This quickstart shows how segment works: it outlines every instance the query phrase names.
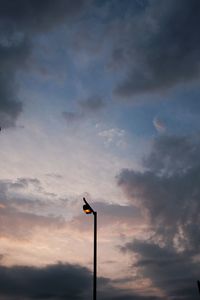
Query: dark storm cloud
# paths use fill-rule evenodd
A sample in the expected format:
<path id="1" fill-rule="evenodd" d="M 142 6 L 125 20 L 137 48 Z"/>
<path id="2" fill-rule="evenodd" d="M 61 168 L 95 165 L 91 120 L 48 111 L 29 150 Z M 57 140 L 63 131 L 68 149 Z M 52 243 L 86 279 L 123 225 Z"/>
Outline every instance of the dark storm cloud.
<path id="1" fill-rule="evenodd" d="M 82 299 L 86 300 L 92 296 L 92 274 L 88 269 L 78 265 L 64 264 L 59 264 L 51 265 L 41 268 L 22 266 L 16 266 L 10 267 L 0 266 L 0 299 L 12 300 L 23 299 L 51 299 L 55 300 L 62 299 L 66 299 L 75 300 Z M 110 300 L 114 299 L 121 300 L 160 300 L 156 297 L 148 297 L 136 295 L 130 291 L 122 291 L 115 288 L 111 285 L 112 281 L 106 278 L 98 278 L 98 294 L 100 299 L 105 300 Z"/>
<path id="2" fill-rule="evenodd" d="M 127 169 L 122 171 L 118 178 L 118 184 L 122 187 L 130 201 L 136 205 L 148 216 L 151 227 L 151 238 L 146 241 L 134 241 L 128 244 L 123 248 L 139 254 L 139 259 L 137 263 L 138 270 L 146 277 L 150 278 L 156 286 L 160 288 L 170 296 L 174 296 L 174 299 L 178 299 L 178 293 L 184 288 L 195 293 L 195 282 L 199 273 L 199 263 L 197 259 L 195 263 L 195 256 L 199 254 L 199 240 L 200 232 L 199 228 L 200 216 L 200 190 L 199 186 L 200 176 L 200 147 L 199 136 L 191 137 L 163 136 L 155 140 L 152 151 L 148 157 L 144 160 L 144 172 L 137 172 Z M 182 294 L 182 299 L 196 299 L 194 294 L 186 295 Z"/>
<path id="3" fill-rule="evenodd" d="M 73 16 L 80 12 L 84 5 L 88 1 L 82 0 L 78 0 L 74 1 L 68 0 L 61 0 L 57 1 L 53 0 L 46 0 L 42 1 L 36 0 L 18 0 L 14 1 L 10 0 L 1 0 L 0 2 L 1 6 L 0 17 L 3 22 L 10 25 L 10 28 L 17 27 L 18 30 L 23 32 L 29 30 L 32 32 L 37 31 L 49 30 L 57 24 L 59 24 L 64 21 L 68 18 Z"/>
<path id="4" fill-rule="evenodd" d="M 46 0 L 42 1 L 34 0 L 18 0 L 14 1 L 10 0 L 0 0 L 0 63 L 1 67 L 0 78 L 0 125 L 5 128 L 14 126 L 17 119 L 23 108 L 22 102 L 17 98 L 16 76 L 16 72 L 24 68 L 25 67 L 30 56 L 32 46 L 31 41 L 33 35 L 52 29 L 55 26 L 77 15 L 83 9 L 84 5 L 87 1 L 81 0 L 74 1 L 64 0 L 54 1 L 56 0 Z"/>
<path id="5" fill-rule="evenodd" d="M 29 267 L 24 266 L 8 267 L 0 266 L 0 297 L 4 297 L 7 299 L 77 299 L 86 299 L 86 295 L 88 295 L 91 290 L 92 275 L 89 270 L 83 267 L 72 265 L 56 264 L 58 265 L 51 265 L 43 268 Z"/>
<path id="6" fill-rule="evenodd" d="M 172 297 L 172 299 L 192 299 L 198 299 L 199 297 L 196 286 L 196 280 L 199 275 L 199 266 L 193 262 L 190 256 L 186 253 L 178 253 L 171 248 L 167 247 L 162 247 L 157 244 L 153 243 L 149 243 L 141 241 L 135 241 L 126 245 L 125 249 L 132 252 L 136 253 L 140 256 L 134 266 L 138 269 L 138 274 L 139 274 L 146 278 L 150 278 L 155 285 L 167 293 L 168 297 Z"/>
<path id="7" fill-rule="evenodd" d="M 170 88 L 180 83 L 184 83 L 194 80 L 199 79 L 199 65 L 200 43 L 199 31 L 200 25 L 200 2 L 197 0 L 186 1 L 188 0 L 166 1 L 151 0 L 146 2 L 142 13 L 132 16 L 129 11 L 123 19 L 119 20 L 112 25 L 110 29 L 111 39 L 114 45 L 111 65 L 115 65 L 124 66 L 125 74 L 125 78 L 117 87 L 115 91 L 119 96 L 132 96 L 138 93 L 152 92 L 165 89 Z"/>

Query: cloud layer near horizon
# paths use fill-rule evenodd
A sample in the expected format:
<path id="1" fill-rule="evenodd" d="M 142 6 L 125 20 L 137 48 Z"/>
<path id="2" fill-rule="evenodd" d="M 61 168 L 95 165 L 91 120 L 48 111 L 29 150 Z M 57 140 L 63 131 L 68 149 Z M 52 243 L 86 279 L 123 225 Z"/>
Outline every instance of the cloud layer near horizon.
<path id="1" fill-rule="evenodd" d="M 91 288 L 90 284 L 92 279 L 92 275 L 89 270 L 83 267 L 74 265 L 54 264 L 56 265 L 50 265 L 44 268 L 40 268 L 24 266 L 9 267 L 0 266 L 0 279 L 1 283 L 0 290 L 0 299 L 64 299 L 68 298 L 73 300 L 82 298 L 84 299 L 88 297 L 89 292 Z"/>
<path id="2" fill-rule="evenodd" d="M 0 299 L 12 300 L 19 299 L 53 299 L 51 300 L 68 299 L 74 300 L 83 299 L 88 299 L 92 294 L 92 274 L 87 268 L 77 265 L 57 263 L 59 264 L 49 265 L 42 268 L 23 266 L 16 266 L 10 267 L 0 266 Z M 147 297 L 134 294 L 128 290 L 121 291 L 114 287 L 109 279 L 100 277 L 98 280 L 98 295 L 101 299 L 106 300 L 112 299 L 123 300 L 131 299 L 138 300 L 160 300 L 156 297 Z"/>

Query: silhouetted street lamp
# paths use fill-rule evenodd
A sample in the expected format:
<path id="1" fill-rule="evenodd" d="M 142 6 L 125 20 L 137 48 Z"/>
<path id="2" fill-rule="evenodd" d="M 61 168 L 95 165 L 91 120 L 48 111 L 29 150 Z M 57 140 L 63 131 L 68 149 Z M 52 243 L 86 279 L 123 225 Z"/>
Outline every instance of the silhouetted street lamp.
<path id="1" fill-rule="evenodd" d="M 200 295 L 200 281 L 198 280 L 197 279 L 197 284 L 199 293 Z"/>
<path id="2" fill-rule="evenodd" d="M 86 214 L 93 214 L 94 216 L 94 254 L 93 271 L 93 300 L 96 300 L 96 296 L 97 282 L 97 212 L 94 211 L 88 203 L 84 197 L 83 200 L 86 203 L 83 205 L 83 209 Z"/>

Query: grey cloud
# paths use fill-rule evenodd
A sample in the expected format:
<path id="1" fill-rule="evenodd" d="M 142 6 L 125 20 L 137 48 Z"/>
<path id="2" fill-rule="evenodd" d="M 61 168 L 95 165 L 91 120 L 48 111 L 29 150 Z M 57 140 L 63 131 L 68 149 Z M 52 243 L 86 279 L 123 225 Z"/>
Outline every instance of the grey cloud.
<path id="1" fill-rule="evenodd" d="M 191 203 L 196 208 L 198 195 L 193 194 L 198 185 L 199 176 L 197 177 L 199 170 L 184 176 L 176 175 L 169 178 L 165 177 L 164 178 L 147 171 L 143 174 L 137 173 L 133 171 L 124 170 L 119 180 L 119 184 L 124 188 L 130 199 L 135 202 L 145 211 L 147 212 L 154 225 L 163 226 L 163 230 L 168 230 L 175 235 L 180 225 L 184 225 L 183 221 L 192 216 L 189 213 L 190 209 L 193 211 L 193 207 L 189 208 Z"/>
<path id="2" fill-rule="evenodd" d="M 0 62 L 1 66 L 0 83 L 0 117 L 1 127 L 5 128 L 14 126 L 16 120 L 19 115 L 22 111 L 22 104 L 19 100 L 16 95 L 17 89 L 15 82 L 15 71 L 20 69 L 24 67 L 26 60 L 29 55 L 30 51 L 30 47 L 29 43 L 27 39 L 23 39 L 19 44 L 15 45 L 5 46 L 0 42 Z"/>
<path id="3" fill-rule="evenodd" d="M 99 229 L 111 228 L 111 226 L 119 227 L 118 232 L 119 234 L 125 231 L 126 232 L 127 231 L 127 227 L 132 228 L 138 228 L 143 225 L 142 224 L 141 220 L 141 214 L 138 208 L 133 205 L 122 206 L 122 205 L 115 204 L 111 204 L 100 202 L 93 202 L 92 206 L 94 210 L 98 211 L 98 225 Z M 92 230 L 91 224 L 87 222 L 86 224 L 85 220 L 85 216 L 83 214 L 76 216 L 71 222 L 71 226 L 80 230 Z M 125 229 L 123 227 L 124 225 Z"/>
<path id="4" fill-rule="evenodd" d="M 93 280 L 91 271 L 84 267 L 77 265 L 57 263 L 57 264 L 48 265 L 44 267 L 22 266 L 13 266 L 9 267 L 1 265 L 0 268 L 0 299 L 13 300 L 46 299 L 70 299 L 75 300 L 81 299 L 85 300 L 92 297 L 92 280 Z M 116 282 L 108 278 L 102 277 L 98 277 L 97 281 L 98 287 L 97 293 L 99 298 L 103 300 L 113 300 L 111 299 L 125 300 L 129 299 L 136 300 L 162 300 L 158 297 L 154 296 L 144 296 L 133 292 L 132 290 L 120 289 L 113 286 Z"/>
<path id="5" fill-rule="evenodd" d="M 15 180 L 0 180 L 0 192 L 1 196 L 3 192 L 4 196 L 5 196 L 5 194 L 9 195 L 9 193 L 12 193 L 12 195 L 16 194 L 21 191 L 25 191 L 29 188 L 31 188 L 36 192 L 46 194 L 45 190 L 44 190 L 40 181 L 36 178 L 25 178 L 21 177 L 23 178 L 18 178 Z"/>
<path id="6" fill-rule="evenodd" d="M 111 281 L 106 284 L 108 285 L 104 285 L 98 292 L 98 297 L 103 300 L 162 300 L 162 298 L 155 296 L 150 296 L 140 295 L 136 293 L 135 294 L 132 290 L 120 289 L 112 286 L 112 283 L 114 283 L 114 281 L 110 280 Z"/>
<path id="7" fill-rule="evenodd" d="M 50 228 L 56 230 L 63 227 L 65 224 L 64 216 L 62 214 L 64 208 L 70 204 L 67 199 L 63 200 L 56 196 L 56 202 L 53 196 L 48 194 L 43 188 L 39 180 L 35 178 L 20 178 L 15 181 L 8 180 L 4 181 L 0 180 L 0 237 L 12 238 L 20 240 L 23 239 L 29 239 L 37 228 Z M 31 191 L 29 191 L 29 187 L 31 187 Z"/>
<path id="8" fill-rule="evenodd" d="M 161 300 L 161 299 L 155 296 L 151 296 L 145 297 L 147 296 L 141 296 L 133 294 L 124 293 L 123 295 L 115 295 L 113 296 L 111 295 L 107 297 L 101 299 L 110 300 Z"/>
<path id="9" fill-rule="evenodd" d="M 59 180 L 63 179 L 63 176 L 61 174 L 55 173 L 49 173 L 45 174 L 47 177 Z"/>
<path id="10" fill-rule="evenodd" d="M 33 235 L 34 231 L 38 229 L 43 230 L 41 229 L 48 228 L 49 231 L 53 229 L 55 230 L 64 227 L 64 222 L 61 218 L 52 216 L 42 216 L 32 213 L 28 213 L 16 211 L 15 209 L 11 209 L 7 208 L 3 209 L 1 207 L 0 216 L 0 231 L 1 229 L 0 237 L 15 240 L 29 240 Z"/>
<path id="11" fill-rule="evenodd" d="M 179 299 L 182 290 L 182 299 L 196 299 L 195 292 L 195 285 L 198 274 L 199 262 L 194 262 L 194 258 L 199 252 L 199 237 L 200 205 L 199 201 L 200 195 L 199 183 L 200 177 L 200 153 L 199 149 L 200 145 L 198 136 L 192 137 L 161 136 L 154 142 L 152 151 L 144 161 L 144 171 L 140 172 L 136 172 L 133 170 L 124 169 L 118 177 L 118 183 L 123 189 L 131 203 L 139 207 L 144 214 L 148 215 L 151 228 L 151 237 L 146 241 L 134 241 L 126 245 L 124 249 L 131 251 L 139 254 L 139 259 L 136 266 L 143 276 L 151 279 L 157 287 L 161 288 L 167 295 L 173 299 Z M 183 291 L 186 288 L 189 294 L 184 296 Z"/>
<path id="12" fill-rule="evenodd" d="M 153 172 L 157 174 L 180 174 L 184 173 L 193 168 L 198 166 L 200 164 L 199 160 L 200 146 L 199 139 L 199 135 L 193 136 L 194 137 L 186 136 L 169 136 L 165 135 L 167 136 L 162 136 L 157 139 L 153 140 L 153 147 L 151 152 L 149 156 L 144 159 L 143 163 L 146 169 Z"/>
<path id="13" fill-rule="evenodd" d="M 26 266 L 16 266 L 10 268 L 2 266 L 0 268 L 0 280 L 1 284 L 0 289 L 0 297 L 3 297 L 7 299 L 72 299 L 74 300 L 84 298 L 82 299 L 86 299 L 91 289 L 92 276 L 89 270 L 83 267 L 79 266 L 71 265 L 58 264 L 56 265 L 50 265 L 43 268 L 30 267 Z"/>
<path id="14" fill-rule="evenodd" d="M 0 83 L 0 125 L 2 128 L 6 128 L 15 126 L 16 121 L 23 109 L 23 105 L 20 99 L 18 99 L 16 81 L 16 72 L 23 69 L 28 66 L 27 62 L 30 57 L 32 47 L 31 40 L 34 35 L 42 32 L 50 30 L 54 27 L 78 15 L 84 7 L 87 1 L 83 0 L 72 1 L 64 0 L 54 1 L 56 0 L 46 0 L 42 1 L 24 0 L 9 1 L 1 0 L 0 3 L 1 8 L 0 15 L 0 62 L 1 66 Z"/>
<path id="15" fill-rule="evenodd" d="M 15 188 L 13 189 L 20 188 L 26 188 L 31 185 L 33 185 L 35 188 L 40 189 L 41 189 L 41 185 L 40 181 L 36 178 L 19 178 L 14 182 L 7 182 L 10 188 Z"/>
<path id="16" fill-rule="evenodd" d="M 148 92 L 154 92 L 167 89 L 173 87 L 178 84 L 188 82 L 199 79 L 199 64 L 200 42 L 199 36 L 200 16 L 200 4 L 198 0 L 186 1 L 188 0 L 169 1 L 165 2 L 164 1 L 147 1 L 142 13 L 133 17 L 130 13 L 125 17 L 110 27 L 111 40 L 113 40 L 113 49 L 112 64 L 117 64 L 124 65 L 125 73 L 124 79 L 117 87 L 115 91 L 117 95 L 124 96 L 132 96 L 136 94 Z"/>
<path id="17" fill-rule="evenodd" d="M 106 214 L 115 216 L 118 218 L 122 217 L 124 216 L 126 218 L 131 218 L 134 216 L 136 217 L 139 212 L 137 207 L 126 205 L 112 204 L 100 202 L 97 202 L 93 204 L 94 208 L 100 212 L 105 215 Z"/>
<path id="18" fill-rule="evenodd" d="M 36 0 L 19 0 L 15 1 L 7 0 L 1 0 L 1 9 L 0 16 L 2 21 L 10 25 L 10 29 L 16 27 L 18 30 L 18 32 L 31 31 L 31 32 L 38 31 L 45 31 L 50 29 L 56 25 L 61 23 L 67 19 L 67 18 L 75 16 L 80 13 L 87 1 L 83 0 L 72 1 L 68 0 L 61 0 L 57 1 L 53 0 L 46 0 L 42 1 Z"/>
<path id="19" fill-rule="evenodd" d="M 84 267 L 78 265 L 64 264 L 58 263 L 60 264 L 51 265 L 41 268 L 26 266 L 16 266 L 10 267 L 0 266 L 0 299 L 12 300 L 23 299 L 64 299 L 78 300 L 79 299 L 89 299 L 92 295 L 92 276 L 91 271 Z M 138 295 L 129 290 L 125 291 L 112 287 L 112 279 L 98 277 L 98 295 L 100 299 L 107 300 L 117 299 L 122 300 L 132 299 L 133 300 L 160 300 L 156 297 L 147 297 Z"/>
<path id="20" fill-rule="evenodd" d="M 92 96 L 85 99 L 81 100 L 77 102 L 77 109 L 74 111 L 66 111 L 62 112 L 62 115 L 66 121 L 70 124 L 75 124 L 81 121 L 86 120 L 90 117 L 94 116 L 94 115 L 103 109 L 106 104 L 102 98 L 97 96 Z"/>
<path id="21" fill-rule="evenodd" d="M 149 278 L 153 281 L 154 285 L 158 287 L 164 291 L 170 299 L 198 299 L 199 296 L 196 287 L 196 280 L 199 274 L 199 265 L 193 262 L 191 257 L 188 256 L 187 253 L 178 253 L 172 249 L 165 247 L 161 247 L 157 244 L 144 242 L 145 241 L 135 241 L 126 245 L 126 250 L 136 253 L 140 256 L 134 266 L 138 269 L 139 276 L 143 276 L 145 278 Z"/>
<path id="22" fill-rule="evenodd" d="M 140 211 L 136 206 L 132 205 L 125 205 L 111 204 L 99 202 L 94 203 L 94 209 L 98 211 L 99 213 L 99 226 L 101 227 L 110 226 L 114 224 L 119 224 L 121 227 L 123 224 L 127 224 L 130 226 L 140 226 L 141 215 Z"/>
<path id="23" fill-rule="evenodd" d="M 64 111 L 66 112 L 62 112 L 62 115 L 65 120 L 70 124 L 76 123 L 76 122 L 81 120 L 83 117 L 83 115 L 79 113 L 75 112 Z"/>
<path id="24" fill-rule="evenodd" d="M 84 100 L 80 101 L 79 100 L 79 105 L 82 110 L 87 112 L 90 111 L 88 112 L 93 112 L 101 110 L 105 105 L 105 104 L 102 98 L 95 96 L 94 97 L 90 97 Z"/>
<path id="25" fill-rule="evenodd" d="M 200 208 L 198 200 L 200 196 L 199 181 L 200 177 L 199 154 L 199 143 L 190 139 L 181 137 L 161 137 L 155 142 L 155 146 L 146 162 L 149 168 L 143 172 L 136 172 L 132 170 L 123 170 L 118 179 L 119 185 L 124 189 L 130 200 L 137 204 L 144 211 L 148 214 L 152 223 L 157 229 L 157 234 L 161 234 L 162 238 L 167 242 L 174 243 L 174 239 L 184 247 L 194 248 L 195 249 L 199 248 L 197 240 L 198 232 L 198 224 L 200 217 Z"/>

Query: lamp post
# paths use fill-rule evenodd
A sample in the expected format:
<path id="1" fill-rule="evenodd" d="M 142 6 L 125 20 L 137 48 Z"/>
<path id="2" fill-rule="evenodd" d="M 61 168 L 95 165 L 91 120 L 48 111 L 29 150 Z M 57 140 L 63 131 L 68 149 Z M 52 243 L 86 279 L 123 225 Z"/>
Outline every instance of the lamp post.
<path id="1" fill-rule="evenodd" d="M 86 214 L 93 214 L 94 218 L 94 250 L 93 267 L 93 300 L 96 300 L 97 280 L 97 212 L 93 210 L 84 197 L 83 200 L 86 203 L 83 205 L 83 209 Z"/>
<path id="2" fill-rule="evenodd" d="M 197 279 L 197 284 L 199 293 L 200 295 L 200 281 L 198 280 Z"/>

